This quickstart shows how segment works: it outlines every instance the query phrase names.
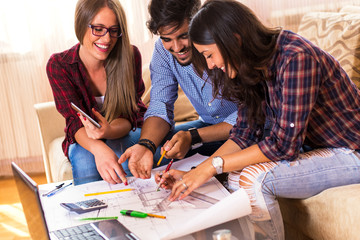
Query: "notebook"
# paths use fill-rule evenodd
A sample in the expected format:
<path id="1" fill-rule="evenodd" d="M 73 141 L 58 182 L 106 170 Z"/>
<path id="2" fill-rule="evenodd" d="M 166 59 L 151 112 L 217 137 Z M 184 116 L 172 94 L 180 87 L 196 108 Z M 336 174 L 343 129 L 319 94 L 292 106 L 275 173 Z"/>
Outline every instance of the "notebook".
<path id="1" fill-rule="evenodd" d="M 16 163 L 12 162 L 12 169 L 22 205 L 28 226 L 28 229 L 32 239 L 40 240 L 44 239 L 47 240 L 49 239 L 54 240 L 63 239 L 73 239 L 74 235 L 79 234 L 83 237 L 78 239 L 94 239 L 117 240 L 137 240 L 139 239 L 135 234 L 131 232 L 117 220 L 106 220 L 83 224 L 78 226 L 49 232 L 47 226 L 45 217 L 40 198 L 39 190 L 37 185 Z"/>

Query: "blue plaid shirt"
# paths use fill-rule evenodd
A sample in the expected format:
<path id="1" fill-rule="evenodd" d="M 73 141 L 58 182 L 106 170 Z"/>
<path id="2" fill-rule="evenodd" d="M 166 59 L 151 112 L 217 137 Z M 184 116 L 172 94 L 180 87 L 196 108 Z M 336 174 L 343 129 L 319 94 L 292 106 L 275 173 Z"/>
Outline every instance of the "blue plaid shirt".
<path id="1" fill-rule="evenodd" d="M 245 110 L 240 108 L 238 120 L 231 132 L 230 138 L 238 144 L 242 149 L 257 144 L 265 155 L 271 160 L 293 160 L 298 156 L 300 149 L 304 143 L 314 148 L 329 147 L 344 147 L 352 149 L 360 149 L 360 91 L 350 79 L 339 63 L 329 54 L 323 51 L 310 42 L 298 35 L 289 31 L 282 31 L 278 38 L 275 55 L 268 67 L 268 78 L 266 85 L 268 100 L 266 104 L 266 117 L 272 127 L 269 136 L 262 139 L 263 130 L 260 125 L 256 130 L 248 127 Z"/>
<path id="2" fill-rule="evenodd" d="M 173 111 L 174 107 L 174 103 L 177 98 L 178 86 L 179 84 L 180 86 L 188 98 L 199 115 L 199 118 L 206 123 L 211 124 L 217 124 L 222 122 L 226 122 L 232 125 L 236 124 L 237 112 L 237 104 L 224 100 L 214 99 L 212 95 L 212 87 L 208 80 L 205 84 L 205 81 L 197 75 L 193 68 L 192 64 L 187 66 L 180 65 L 170 52 L 164 48 L 160 38 L 156 42 L 150 66 L 152 86 L 150 97 L 150 103 L 145 115 L 145 119 L 154 116 L 162 118 L 172 126 L 174 125 L 174 115 Z"/>

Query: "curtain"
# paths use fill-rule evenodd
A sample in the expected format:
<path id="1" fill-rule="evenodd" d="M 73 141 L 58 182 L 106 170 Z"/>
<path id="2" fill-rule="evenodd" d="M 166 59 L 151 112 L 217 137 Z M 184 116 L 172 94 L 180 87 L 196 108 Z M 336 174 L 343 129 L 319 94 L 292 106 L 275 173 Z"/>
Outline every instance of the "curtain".
<path id="1" fill-rule="evenodd" d="M 42 152 L 35 111 L 33 105 L 42 102 L 53 101 L 53 97 L 46 73 L 46 64 L 52 53 L 64 51 L 78 42 L 74 30 L 74 14 L 77 0 L 25 0 L 9 1 L 1 0 L 0 17 L 0 101 L 2 109 L 0 116 L 0 176 L 11 175 L 10 162 L 15 161 L 26 171 L 32 173 L 43 172 Z M 136 45 L 141 52 L 144 65 L 150 61 L 153 45 L 156 38 L 151 35 L 145 24 L 148 17 L 147 7 L 149 0 L 120 0 L 127 15 L 128 26 L 132 44 Z"/>
<path id="2" fill-rule="evenodd" d="M 44 172 L 42 160 L 40 140 L 35 111 L 33 105 L 41 102 L 52 101 L 53 97 L 46 74 L 45 68 L 47 61 L 52 53 L 59 52 L 69 48 L 78 42 L 75 36 L 73 24 L 76 0 L 24 0 L 10 1 L 0 0 L 1 4 L 0 13 L 0 101 L 2 109 L 0 116 L 0 176 L 11 175 L 10 162 L 15 160 L 26 172 Z M 360 6 L 360 0 L 296 0 L 292 1 L 284 0 L 238 0 L 251 8 L 264 23 L 270 26 L 279 26 L 296 32 L 302 16 L 309 11 L 337 11 L 345 5 L 351 5 Z M 145 23 L 148 18 L 147 7 L 149 0 L 120 0 L 127 14 L 128 26 L 132 43 L 140 49 L 144 65 L 150 62 L 154 42 L 158 36 L 152 36 L 146 27 Z"/>

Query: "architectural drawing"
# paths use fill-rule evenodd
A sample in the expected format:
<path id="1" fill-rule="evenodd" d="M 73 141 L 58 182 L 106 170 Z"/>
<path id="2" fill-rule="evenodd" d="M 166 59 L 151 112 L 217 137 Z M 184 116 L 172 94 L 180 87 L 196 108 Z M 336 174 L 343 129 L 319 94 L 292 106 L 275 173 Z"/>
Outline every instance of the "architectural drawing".
<path id="1" fill-rule="evenodd" d="M 46 197 L 42 198 L 42 202 L 49 229 L 50 231 L 70 226 L 83 224 L 84 222 L 77 219 L 87 217 L 118 216 L 118 220 L 142 239 L 160 239 L 165 232 L 173 231 L 189 219 L 194 218 L 213 205 L 230 194 L 214 177 L 200 188 L 194 193 L 183 200 L 171 202 L 166 199 L 171 192 L 163 189 L 157 192 L 157 185 L 153 178 L 156 171 L 162 170 L 161 168 L 153 171 L 153 176 L 149 179 L 145 179 L 128 178 L 128 186 L 121 184 L 112 185 L 103 181 L 95 182 L 72 187 L 50 198 Z M 109 204 L 107 208 L 86 213 L 80 215 L 75 213 L 70 212 L 60 206 L 60 202 L 73 202 L 93 198 L 95 197 Z M 136 218 L 127 216 L 123 216 L 119 211 L 124 209 L 133 210 L 166 216 L 166 219 L 162 219 L 149 217 L 143 218 Z M 133 190 L 122 192 L 85 197 L 84 194 L 116 190 L 130 188 Z M 173 168 L 178 168 L 189 169 L 185 160 L 173 164 Z M 193 165 L 197 161 L 201 162 L 205 158 L 199 155 L 194 159 L 187 159 L 189 164 Z M 40 185 L 41 193 L 54 186 L 50 184 Z"/>

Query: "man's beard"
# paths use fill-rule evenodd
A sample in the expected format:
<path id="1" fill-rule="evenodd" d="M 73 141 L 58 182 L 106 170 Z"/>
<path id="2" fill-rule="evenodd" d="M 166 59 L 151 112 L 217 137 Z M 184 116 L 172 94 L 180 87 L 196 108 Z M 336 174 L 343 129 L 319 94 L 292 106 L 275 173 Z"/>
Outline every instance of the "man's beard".
<path id="1" fill-rule="evenodd" d="M 179 59 L 177 55 L 172 51 L 171 52 L 172 54 L 178 63 L 182 66 L 187 66 L 191 64 L 192 60 L 191 55 L 189 58 L 186 62 L 184 62 L 180 60 Z M 184 48 L 180 51 L 178 52 L 184 52 L 186 51 L 188 52 L 192 49 L 190 48 Z"/>

